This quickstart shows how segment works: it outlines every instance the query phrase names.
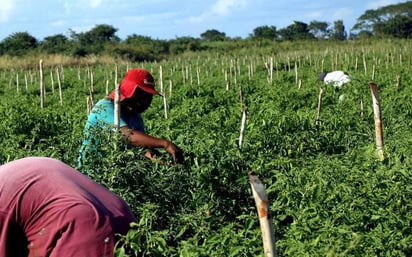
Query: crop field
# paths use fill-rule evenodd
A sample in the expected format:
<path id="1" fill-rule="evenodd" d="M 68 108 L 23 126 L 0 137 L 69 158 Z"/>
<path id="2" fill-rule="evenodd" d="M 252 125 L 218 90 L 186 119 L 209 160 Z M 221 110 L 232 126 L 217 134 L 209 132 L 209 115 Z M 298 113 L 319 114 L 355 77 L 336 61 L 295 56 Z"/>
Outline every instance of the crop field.
<path id="1" fill-rule="evenodd" d="M 95 170 L 94 179 L 118 194 L 128 202 L 139 221 L 118 246 L 115 256 L 265 256 L 258 216 L 248 177 L 252 173 L 263 182 L 268 198 L 277 256 L 412 256 L 412 42 L 404 41 L 383 46 L 353 45 L 326 48 L 320 51 L 301 51 L 233 53 L 188 55 L 156 63 L 122 63 L 66 66 L 43 63 L 44 84 L 41 80 L 39 64 L 0 70 L 0 134 L 2 141 L 0 152 L 1 163 L 28 156 L 47 156 L 61 160 L 76 168 L 88 107 L 111 91 L 129 67 L 143 67 L 152 72 L 164 97 L 155 97 L 151 107 L 143 114 L 148 134 L 169 139 L 184 149 L 186 162 L 180 165 L 152 163 L 144 157 L 142 149 L 129 149 L 115 135 L 102 135 L 105 157 L 91 160 L 86 168 Z M 323 84 L 317 77 L 322 70 L 344 70 L 356 79 L 339 89 Z M 383 157 L 377 154 L 375 116 L 370 81 L 378 85 L 380 114 L 383 136 Z M 162 161 L 170 162 L 169 156 L 165 154 Z M 41 84 L 46 91 L 40 93 Z"/>

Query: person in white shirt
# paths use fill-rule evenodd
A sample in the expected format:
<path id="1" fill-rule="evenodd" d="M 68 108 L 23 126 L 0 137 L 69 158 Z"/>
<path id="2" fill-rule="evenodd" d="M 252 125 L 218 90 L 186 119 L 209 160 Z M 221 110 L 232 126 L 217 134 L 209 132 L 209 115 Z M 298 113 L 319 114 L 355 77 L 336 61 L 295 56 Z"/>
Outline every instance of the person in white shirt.
<path id="1" fill-rule="evenodd" d="M 340 88 L 345 84 L 353 80 L 353 77 L 350 75 L 342 71 L 332 71 L 332 72 L 325 73 L 327 72 L 323 72 L 319 75 L 319 79 L 325 83 L 326 84 L 331 84 L 336 87 L 339 88 Z"/>

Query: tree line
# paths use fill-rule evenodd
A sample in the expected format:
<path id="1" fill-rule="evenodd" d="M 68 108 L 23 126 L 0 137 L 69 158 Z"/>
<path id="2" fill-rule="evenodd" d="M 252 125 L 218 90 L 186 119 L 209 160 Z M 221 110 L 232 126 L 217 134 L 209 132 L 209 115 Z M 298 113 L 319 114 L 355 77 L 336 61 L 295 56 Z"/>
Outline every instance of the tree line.
<path id="1" fill-rule="evenodd" d="M 78 33 L 69 29 L 69 36 L 58 34 L 46 37 L 40 41 L 27 32 L 17 32 L 10 35 L 0 42 L 0 56 L 22 56 L 34 53 L 51 54 L 61 54 L 73 57 L 82 57 L 90 55 L 100 55 L 105 54 L 113 57 L 131 61 L 154 61 L 170 55 L 174 55 L 189 51 L 193 52 L 213 49 L 217 46 L 224 51 L 234 46 L 245 47 L 251 42 L 261 42 L 309 40 L 332 40 L 339 41 L 389 37 L 400 38 L 410 38 L 412 34 L 412 1 L 383 7 L 374 10 L 368 10 L 360 16 L 348 35 L 342 20 L 335 20 L 332 25 L 327 22 L 313 20 L 309 24 L 299 21 L 295 21 L 290 25 L 284 28 L 278 29 L 274 26 L 260 26 L 255 28 L 251 34 L 244 39 L 227 37 L 225 33 L 214 29 L 208 30 L 200 34 L 200 38 L 188 37 L 179 37 L 169 40 L 161 40 L 141 35 L 133 34 L 122 40 L 116 35 L 117 29 L 110 25 L 104 24 L 97 25 L 89 31 Z"/>

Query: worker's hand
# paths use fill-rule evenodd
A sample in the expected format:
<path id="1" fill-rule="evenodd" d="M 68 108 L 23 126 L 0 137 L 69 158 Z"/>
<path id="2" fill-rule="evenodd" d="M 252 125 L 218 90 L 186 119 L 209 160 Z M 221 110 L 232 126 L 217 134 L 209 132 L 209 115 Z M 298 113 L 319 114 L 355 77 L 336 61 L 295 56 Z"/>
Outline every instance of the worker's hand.
<path id="1" fill-rule="evenodd" d="M 169 141 L 168 142 L 166 145 L 165 150 L 172 156 L 174 163 L 182 163 L 184 162 L 183 151 L 177 146 L 173 143 Z"/>

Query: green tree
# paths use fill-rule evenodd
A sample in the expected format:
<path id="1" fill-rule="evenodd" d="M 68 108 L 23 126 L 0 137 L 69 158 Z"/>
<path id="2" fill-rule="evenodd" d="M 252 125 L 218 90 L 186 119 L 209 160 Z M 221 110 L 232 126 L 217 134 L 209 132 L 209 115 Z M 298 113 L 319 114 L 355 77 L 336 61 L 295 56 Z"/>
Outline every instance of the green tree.
<path id="1" fill-rule="evenodd" d="M 164 40 L 155 40 L 150 37 L 134 34 L 132 34 L 125 39 L 121 44 L 115 45 L 113 49 L 110 49 L 110 53 L 118 57 L 132 61 L 154 61 L 160 59 L 169 53 L 169 43 Z"/>
<path id="2" fill-rule="evenodd" d="M 308 27 L 309 28 L 309 32 L 319 39 L 323 39 L 327 37 L 328 36 L 330 32 L 328 28 L 329 26 L 330 25 L 326 22 L 324 22 L 313 20 L 315 21 L 311 21 Z"/>
<path id="3" fill-rule="evenodd" d="M 384 37 L 388 35 L 398 38 L 410 38 L 412 35 L 412 16 L 409 16 L 397 15 L 385 22 L 379 22 L 374 25 L 374 31 L 377 36 L 380 36 Z"/>
<path id="4" fill-rule="evenodd" d="M 353 26 L 352 30 L 366 31 L 370 31 L 375 36 L 389 36 L 405 38 L 409 38 L 411 35 L 411 25 L 412 1 L 408 1 L 403 3 L 392 5 L 385 6 L 374 10 L 368 10 L 362 15 L 357 19 L 357 23 Z"/>
<path id="5" fill-rule="evenodd" d="M 37 48 L 38 42 L 38 40 L 27 32 L 18 32 L 12 34 L 4 39 L 0 44 L 0 53 L 3 54 L 7 54 L 13 56 L 20 56 L 24 55 Z"/>
<path id="6" fill-rule="evenodd" d="M 119 30 L 110 25 L 100 24 L 102 25 L 97 25 L 89 31 L 80 33 L 77 33 L 71 30 L 71 37 L 76 44 L 77 44 L 76 49 L 82 49 L 81 52 L 86 51 L 87 54 L 98 54 L 103 52 L 107 44 L 112 43 L 117 43 L 121 40 L 114 34 Z"/>
<path id="7" fill-rule="evenodd" d="M 198 39 L 191 37 L 179 37 L 177 38 L 169 41 L 170 43 L 170 53 L 175 54 L 183 53 L 184 52 L 189 51 L 193 52 L 203 50 L 203 49 L 200 43 L 200 39 Z"/>
<path id="8" fill-rule="evenodd" d="M 279 29 L 279 34 L 282 40 L 303 40 L 314 39 L 314 35 L 310 33 L 309 27 L 308 24 L 298 21 L 294 21 L 294 23 L 280 30 Z"/>
<path id="9" fill-rule="evenodd" d="M 334 27 L 331 33 L 330 38 L 334 40 L 338 40 L 341 41 L 346 40 L 347 36 L 344 25 L 342 20 L 338 20 L 334 22 Z"/>
<path id="10" fill-rule="evenodd" d="M 277 28 L 274 26 L 259 26 L 254 29 L 252 34 L 250 34 L 251 39 L 252 38 L 259 39 L 269 39 L 273 40 L 277 38 L 278 34 L 277 32 Z"/>
<path id="11" fill-rule="evenodd" d="M 211 29 L 206 31 L 200 35 L 202 40 L 203 39 L 209 41 L 224 41 L 226 38 L 226 34 L 215 29 Z"/>
<path id="12" fill-rule="evenodd" d="M 47 53 L 51 54 L 62 53 L 66 53 L 70 48 L 70 43 L 68 38 L 62 34 L 57 34 L 55 35 L 46 37 L 40 42 L 39 46 L 41 50 Z"/>

